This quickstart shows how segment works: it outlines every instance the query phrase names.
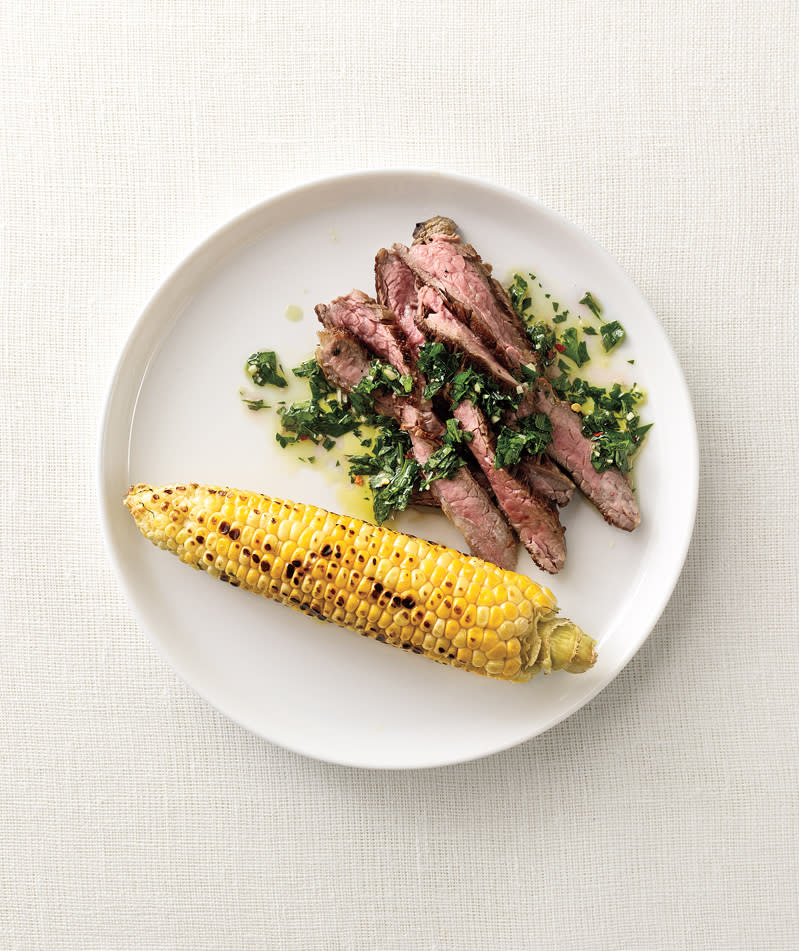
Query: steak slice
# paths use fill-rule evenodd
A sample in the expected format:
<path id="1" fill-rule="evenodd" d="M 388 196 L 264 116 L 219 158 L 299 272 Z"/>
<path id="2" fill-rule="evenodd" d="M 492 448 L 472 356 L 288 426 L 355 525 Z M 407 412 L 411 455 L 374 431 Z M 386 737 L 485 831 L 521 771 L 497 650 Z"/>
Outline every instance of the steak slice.
<path id="1" fill-rule="evenodd" d="M 429 488 L 437 499 L 444 513 L 464 537 L 473 553 L 506 569 L 514 569 L 518 559 L 516 538 L 508 524 L 487 493 L 478 483 L 466 466 L 458 469 L 451 478 L 434 480 Z M 409 432 L 415 458 L 420 464 L 424 463 L 440 444 L 417 430 Z"/>
<path id="2" fill-rule="evenodd" d="M 507 569 L 515 567 L 517 559 L 517 543 L 512 531 L 486 491 L 477 482 L 467 468 L 462 467 L 449 479 L 440 479 L 431 483 L 430 493 L 444 513 L 461 533 L 473 554 Z M 352 389 L 369 371 L 370 356 L 360 342 L 348 331 L 337 330 L 319 332 L 320 343 L 316 352 L 317 361 L 330 382 L 346 392 Z M 392 394 L 377 394 L 374 401 L 377 412 L 395 419 L 410 436 L 415 458 L 422 465 L 441 444 L 439 437 L 444 431 L 444 427 L 432 412 L 421 414 L 411 398 Z"/>
<path id="3" fill-rule="evenodd" d="M 523 363 L 535 362 L 534 354 L 503 289 L 490 275 L 490 269 L 481 259 L 472 246 L 463 243 L 458 235 L 444 234 L 436 232 L 424 243 L 417 243 L 408 248 L 395 244 L 394 249 L 416 275 L 418 280 L 435 288 L 447 299 L 454 311 L 494 350 L 510 370 L 515 370 Z"/>
<path id="4" fill-rule="evenodd" d="M 543 387 L 537 387 L 534 394 L 536 411 L 546 413 L 553 425 L 552 440 L 546 449 L 549 456 L 573 476 L 577 485 L 583 493 L 596 507 L 607 522 L 627 531 L 633 531 L 640 522 L 640 513 L 629 482 L 618 469 L 612 468 L 600 473 L 595 470 L 591 461 L 591 442 L 583 435 L 581 418 L 563 401 L 552 401 Z"/>
<path id="5" fill-rule="evenodd" d="M 454 315 L 439 292 L 427 284 L 418 290 L 418 309 L 416 320 L 418 327 L 431 339 L 442 342 L 467 355 L 471 363 L 511 389 L 518 385 L 518 381 L 499 361 L 493 353 L 471 329 Z"/>
<path id="6" fill-rule="evenodd" d="M 389 363 L 401 374 L 411 374 L 411 368 L 405 340 L 397 331 L 394 315 L 360 290 L 352 290 L 349 294 L 336 298 L 328 305 L 318 304 L 315 309 L 317 316 L 325 328 L 329 330 L 338 328 L 350 332 L 378 357 Z"/>
<path id="7" fill-rule="evenodd" d="M 404 333 L 413 356 L 416 357 L 418 350 L 425 342 L 425 336 L 416 324 L 416 316 L 418 309 L 418 303 L 415 277 L 413 273 L 395 252 L 381 249 L 375 257 L 375 283 L 378 302 L 393 313 L 400 328 Z"/>
<path id="8" fill-rule="evenodd" d="M 470 448 L 489 482 L 501 508 L 535 562 L 542 569 L 553 574 L 562 568 L 565 561 L 566 551 L 564 539 L 564 529 L 559 522 L 555 507 L 534 495 L 527 486 L 517 479 L 506 469 L 495 469 L 494 443 L 483 415 L 469 400 L 464 400 L 452 412 L 464 431 L 471 434 Z"/>
<path id="9" fill-rule="evenodd" d="M 547 456 L 543 454 L 539 456 L 527 456 L 520 461 L 517 466 L 524 479 L 535 493 L 552 501 L 560 507 L 564 507 L 571 499 L 575 489 L 575 485 L 571 478 L 563 471 Z"/>

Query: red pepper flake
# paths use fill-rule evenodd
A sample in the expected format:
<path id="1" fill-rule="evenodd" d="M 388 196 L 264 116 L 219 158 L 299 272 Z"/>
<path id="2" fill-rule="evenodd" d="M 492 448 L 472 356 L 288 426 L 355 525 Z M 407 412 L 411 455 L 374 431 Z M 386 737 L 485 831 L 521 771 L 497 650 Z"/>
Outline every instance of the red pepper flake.
<path id="1" fill-rule="evenodd" d="M 353 483 L 358 486 L 362 486 L 363 484 L 363 479 L 361 475 L 355 475 L 352 480 Z"/>
<path id="2" fill-rule="evenodd" d="M 594 437 L 598 437 L 604 434 L 602 433 L 604 432 L 600 431 L 598 432 L 593 433 L 593 434 Z"/>
<path id="3" fill-rule="evenodd" d="M 547 359 L 550 360 L 554 359 L 555 354 L 554 350 L 550 349 L 547 353 Z"/>
<path id="4" fill-rule="evenodd" d="M 556 350 L 560 353 L 564 353 L 566 349 L 565 345 L 559 342 L 554 345 Z"/>
<path id="5" fill-rule="evenodd" d="M 300 441 L 305 441 L 309 439 L 310 438 L 306 435 L 301 435 L 299 438 Z"/>

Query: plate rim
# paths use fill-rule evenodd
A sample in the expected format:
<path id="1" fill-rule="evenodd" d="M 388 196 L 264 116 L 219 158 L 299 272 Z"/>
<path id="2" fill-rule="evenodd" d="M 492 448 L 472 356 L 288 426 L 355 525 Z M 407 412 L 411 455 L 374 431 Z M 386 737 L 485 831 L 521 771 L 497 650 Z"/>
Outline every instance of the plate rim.
<path id="1" fill-rule="evenodd" d="M 290 186 L 250 205 L 212 230 L 173 266 L 162 273 L 155 288 L 129 330 L 107 382 L 100 411 L 95 469 L 101 535 L 116 578 L 137 624 L 180 680 L 215 710 L 251 734 L 294 753 L 322 762 L 362 769 L 390 770 L 429 769 L 476 761 L 517 746 L 544 734 L 585 706 L 614 681 L 648 639 L 674 593 L 681 576 L 695 531 L 699 489 L 699 445 L 694 404 L 685 374 L 669 336 L 651 304 L 617 259 L 581 227 L 544 203 L 505 186 L 480 177 L 436 169 L 393 167 L 344 172 L 315 178 Z M 248 219 L 268 212 L 269 207 L 313 191 L 345 183 L 401 177 L 427 182 L 438 179 L 467 188 L 474 187 L 500 195 L 579 233 L 595 253 L 604 258 L 636 294 L 674 365 L 691 424 L 685 435 L 681 474 L 687 502 L 681 549 L 675 553 L 661 596 L 648 605 L 637 635 L 615 661 L 613 667 L 597 684 L 520 738 L 511 738 L 468 756 L 438 757 L 419 763 L 373 763 L 353 757 L 327 757 L 298 743 L 288 743 L 245 722 L 223 709 L 179 669 L 163 638 L 156 637 L 140 611 L 113 539 L 110 516 L 110 500 L 106 484 L 107 438 L 123 369 L 149 324 L 149 320 L 184 272 L 193 269 L 199 259 L 229 232 L 237 230 Z M 140 392 L 145 375 L 137 381 Z"/>

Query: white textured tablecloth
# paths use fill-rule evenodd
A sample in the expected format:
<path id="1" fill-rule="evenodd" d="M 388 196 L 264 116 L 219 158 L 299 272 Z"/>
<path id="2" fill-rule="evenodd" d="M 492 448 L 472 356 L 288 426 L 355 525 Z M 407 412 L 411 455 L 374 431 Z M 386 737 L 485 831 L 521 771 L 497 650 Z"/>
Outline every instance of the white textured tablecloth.
<path id="1" fill-rule="evenodd" d="M 797 697 L 799 543 L 797 349 L 799 194 L 799 8 L 792 0 L 545 2 L 236 2 L 31 3 L 4 4 L 0 22 L 2 339 L 0 745 L 0 947 L 26 949 L 555 949 L 796 948 L 799 944 Z M 504 754 L 460 767 L 409 773 L 369 773 L 308 761 L 254 738 L 216 713 L 182 684 L 135 624 L 106 558 L 99 532 L 94 467 L 99 412 L 114 363 L 140 310 L 165 273 L 204 236 L 235 213 L 285 187 L 335 171 L 391 166 L 438 168 L 482 176 L 538 198 L 581 226 L 616 256 L 653 305 L 676 347 L 695 400 L 703 464 L 698 521 L 683 577 L 659 625 L 635 659 L 592 703 L 548 734 Z"/>

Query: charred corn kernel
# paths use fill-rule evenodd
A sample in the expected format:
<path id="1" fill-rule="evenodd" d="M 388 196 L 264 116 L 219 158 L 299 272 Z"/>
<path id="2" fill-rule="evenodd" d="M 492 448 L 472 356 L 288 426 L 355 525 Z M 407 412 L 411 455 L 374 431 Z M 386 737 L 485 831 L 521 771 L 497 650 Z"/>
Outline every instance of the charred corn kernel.
<path id="1" fill-rule="evenodd" d="M 189 564 L 229 583 L 277 600 L 309 615 L 341 624 L 364 635 L 484 675 L 521 682 L 538 672 L 561 668 L 577 674 L 590 668 L 596 661 L 595 642 L 569 620 L 557 617 L 553 593 L 530 579 L 444 547 L 305 504 L 286 502 L 253 493 L 192 483 L 155 488 L 142 484 L 132 487 L 125 501 L 142 534 L 157 546 L 172 551 Z"/>

